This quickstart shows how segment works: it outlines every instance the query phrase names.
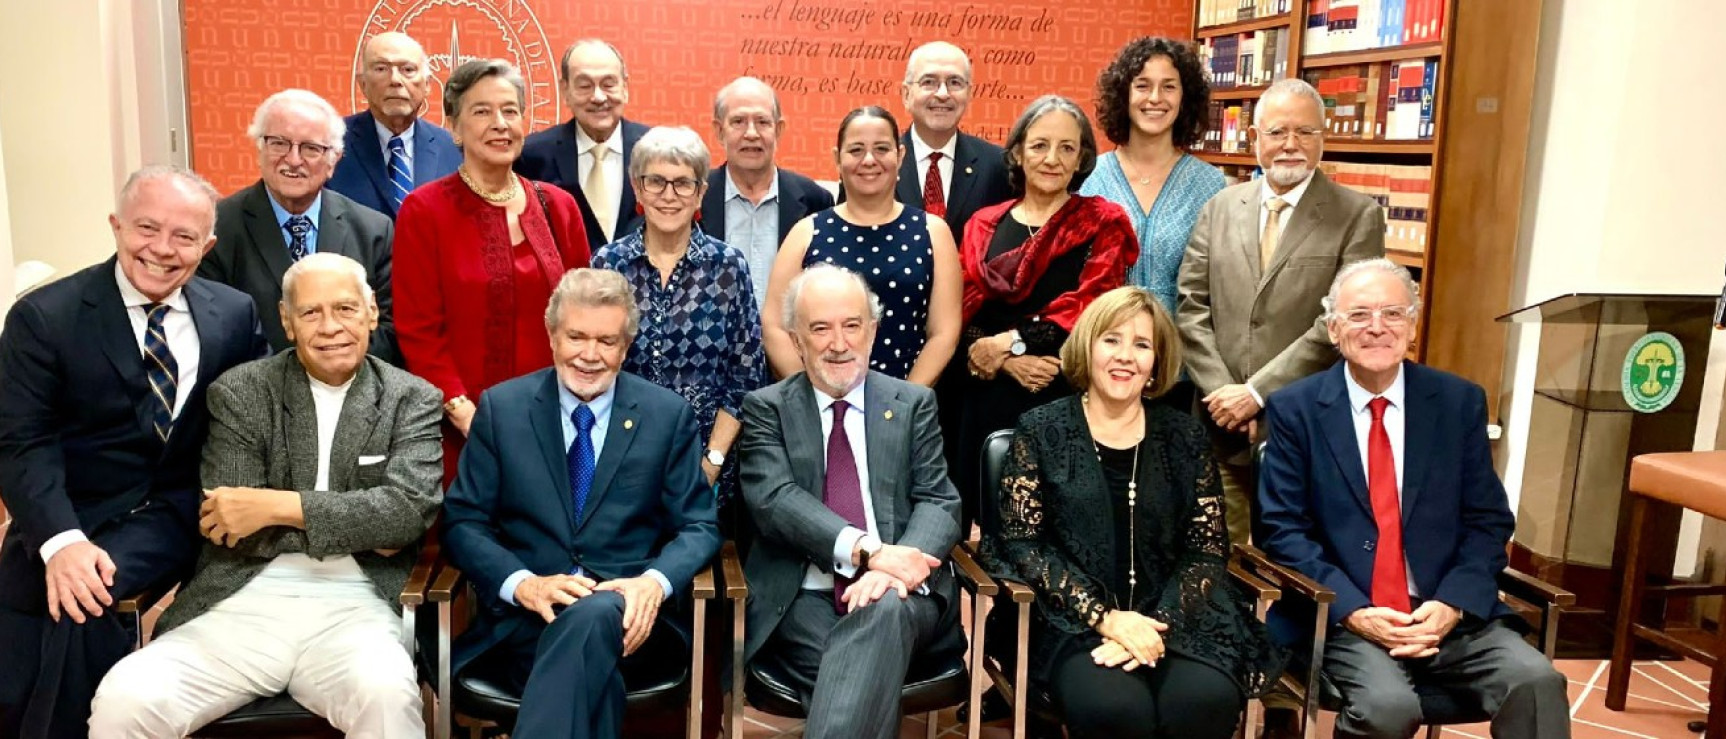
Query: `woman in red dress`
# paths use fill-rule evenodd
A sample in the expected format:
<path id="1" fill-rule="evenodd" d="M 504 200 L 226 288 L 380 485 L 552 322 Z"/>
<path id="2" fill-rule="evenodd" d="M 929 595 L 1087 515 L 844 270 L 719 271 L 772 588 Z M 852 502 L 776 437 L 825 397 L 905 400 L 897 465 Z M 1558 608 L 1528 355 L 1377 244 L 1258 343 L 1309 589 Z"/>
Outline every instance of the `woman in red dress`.
<path id="1" fill-rule="evenodd" d="M 445 400 L 445 481 L 453 479 L 463 441 L 483 391 L 496 383 L 551 365 L 551 352 L 543 318 L 551 291 L 566 270 L 589 266 L 589 250 L 578 207 L 569 193 L 516 176 L 510 168 L 521 152 L 525 129 L 525 85 L 517 69 L 499 60 L 472 60 L 455 69 L 444 88 L 444 115 L 464 159 L 456 173 L 421 187 L 406 196 L 398 215 L 393 252 L 393 279 L 398 337 L 408 369 L 442 390 Z"/>

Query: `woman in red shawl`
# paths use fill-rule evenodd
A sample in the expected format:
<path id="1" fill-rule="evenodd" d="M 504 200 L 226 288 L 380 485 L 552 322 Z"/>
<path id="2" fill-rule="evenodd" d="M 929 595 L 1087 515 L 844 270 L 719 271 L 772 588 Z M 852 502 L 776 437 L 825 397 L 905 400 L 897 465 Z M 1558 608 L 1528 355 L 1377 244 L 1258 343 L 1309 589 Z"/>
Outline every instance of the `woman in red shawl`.
<path id="1" fill-rule="evenodd" d="M 978 463 L 984 439 L 995 430 L 1015 428 L 1020 413 L 1073 392 L 1062 377 L 1058 353 L 1080 313 L 1099 295 L 1124 284 L 1126 272 L 1139 255 L 1131 222 L 1122 207 L 1105 199 L 1070 194 L 1075 176 L 1090 172 L 1098 155 L 1092 127 L 1080 107 L 1067 98 L 1048 94 L 1032 102 L 1012 128 L 1005 146 L 1009 178 L 1022 197 L 979 210 L 967 225 L 961 254 L 964 326 L 956 356 L 968 359 L 951 363 L 951 376 L 960 388 L 959 428 L 953 475 L 963 497 L 966 526 L 980 514 L 984 533 L 998 525 L 998 511 L 978 509 L 982 490 Z"/>

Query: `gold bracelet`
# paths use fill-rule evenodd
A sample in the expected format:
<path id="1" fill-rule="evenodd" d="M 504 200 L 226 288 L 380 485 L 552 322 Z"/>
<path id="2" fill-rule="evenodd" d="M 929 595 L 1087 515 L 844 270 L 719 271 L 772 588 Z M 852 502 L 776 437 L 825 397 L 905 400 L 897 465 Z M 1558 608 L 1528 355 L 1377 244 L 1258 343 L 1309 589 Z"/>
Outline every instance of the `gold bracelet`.
<path id="1" fill-rule="evenodd" d="M 461 406 L 470 402 L 464 394 L 453 398 L 443 404 L 443 408 L 446 413 L 452 413 Z"/>

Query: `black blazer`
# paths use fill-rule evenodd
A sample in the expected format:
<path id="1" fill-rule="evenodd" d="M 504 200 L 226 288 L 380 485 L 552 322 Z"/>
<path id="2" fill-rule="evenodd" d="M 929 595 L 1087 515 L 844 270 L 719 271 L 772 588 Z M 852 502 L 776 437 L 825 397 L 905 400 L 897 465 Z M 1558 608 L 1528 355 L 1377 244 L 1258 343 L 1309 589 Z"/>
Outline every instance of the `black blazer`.
<path id="1" fill-rule="evenodd" d="M 982 139 L 959 132 L 955 147 L 953 175 L 944 219 L 951 229 L 956 246 L 962 247 L 965 227 L 977 210 L 1015 197 L 1008 180 L 1006 165 L 1002 148 Z M 907 131 L 900 140 L 904 149 L 895 196 L 902 203 L 919 208 L 923 208 L 923 181 L 918 176 L 911 131 Z"/>
<path id="2" fill-rule="evenodd" d="M 278 305 L 282 296 L 282 278 L 290 263 L 287 247 L 262 181 L 223 199 L 217 206 L 216 244 L 198 267 L 198 275 L 230 286 L 251 296 L 272 352 L 291 347 L 279 318 Z M 380 312 L 379 325 L 371 338 L 369 353 L 395 365 L 404 365 L 396 343 L 392 317 L 391 276 L 393 222 L 381 213 L 361 205 L 339 193 L 325 189 L 318 224 L 318 251 L 349 256 L 364 266 Z"/>
<path id="3" fill-rule="evenodd" d="M 396 214 L 393 200 L 390 196 L 392 188 L 376 125 L 369 110 L 345 117 L 344 153 L 326 186 L 328 190 L 340 192 L 359 204 L 382 213 L 393 220 Z M 414 124 L 413 179 L 415 188 L 454 173 L 462 160 L 462 155 L 445 129 L 421 118 Z"/>
<path id="4" fill-rule="evenodd" d="M 197 509 L 200 503 L 199 462 L 208 424 L 204 395 L 209 384 L 227 369 L 265 355 L 267 350 L 250 298 L 230 288 L 196 277 L 182 288 L 199 336 L 200 356 L 196 381 L 180 388 L 190 392 L 167 443 L 157 438 L 144 400 L 150 391 L 141 353 L 116 282 L 116 260 L 112 258 L 26 294 L 13 306 L 0 333 L 0 441 L 0 495 L 14 518 L 0 549 L 0 587 L 11 610 L 46 613 L 40 546 L 53 536 L 76 527 L 93 536 L 109 523 L 125 517 L 161 527 L 162 552 L 145 563 L 167 574 L 190 567 L 195 553 Z M 127 584 L 145 585 L 131 572 Z"/>
<path id="5" fill-rule="evenodd" d="M 572 118 L 564 123 L 528 136 L 514 166 L 515 172 L 529 179 L 554 184 L 573 195 L 581 211 L 590 249 L 595 251 L 607 242 L 596 217 L 581 188 L 578 160 L 576 121 Z M 635 217 L 636 197 L 629 179 L 629 168 L 636 143 L 649 129 L 647 125 L 622 119 L 623 159 L 624 184 L 619 199 L 614 238 L 620 237 Z"/>
<path id="6" fill-rule="evenodd" d="M 833 195 L 812 179 L 787 169 L 778 168 L 778 240 L 781 244 L 793 226 L 807 216 L 834 207 Z M 722 164 L 709 172 L 708 189 L 702 201 L 702 228 L 708 234 L 721 241 L 725 241 L 725 191 L 727 174 L 726 165 Z"/>

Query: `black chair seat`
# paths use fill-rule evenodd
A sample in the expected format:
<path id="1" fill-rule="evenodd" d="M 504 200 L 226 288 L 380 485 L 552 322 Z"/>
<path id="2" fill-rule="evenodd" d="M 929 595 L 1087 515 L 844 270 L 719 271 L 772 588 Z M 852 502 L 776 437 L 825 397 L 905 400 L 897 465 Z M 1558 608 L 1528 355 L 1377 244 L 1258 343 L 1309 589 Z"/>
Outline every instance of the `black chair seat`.
<path id="1" fill-rule="evenodd" d="M 335 730 L 324 718 L 309 711 L 285 693 L 276 696 L 258 699 L 194 732 L 193 736 L 203 738 L 233 738 L 283 735 L 317 737 L 342 737 L 341 733 Z"/>
<path id="2" fill-rule="evenodd" d="M 1416 686 L 1416 692 L 1419 698 L 1424 723 L 1431 725 L 1447 725 L 1491 722 L 1492 716 L 1479 706 L 1462 700 L 1456 695 L 1441 688 L 1426 686 Z M 1344 704 L 1340 693 L 1332 682 L 1321 675 L 1319 703 L 1323 711 L 1340 712 Z"/>
<path id="3" fill-rule="evenodd" d="M 914 661 L 909 670 L 901 696 L 901 712 L 907 715 L 926 713 L 943 709 L 965 701 L 969 688 L 969 678 L 963 658 L 959 656 Z M 782 672 L 780 666 L 771 660 L 757 660 L 747 665 L 745 694 L 751 706 L 768 714 L 793 718 L 806 718 L 806 709 L 798 692 Z"/>
<path id="4" fill-rule="evenodd" d="M 627 696 L 627 711 L 683 711 L 688 692 L 690 654 L 675 640 L 650 639 L 624 665 L 623 674 Z M 520 706 L 520 695 L 513 688 L 509 666 L 495 651 L 481 656 L 455 674 L 453 680 L 452 701 L 458 713 L 509 727 L 513 725 Z"/>

